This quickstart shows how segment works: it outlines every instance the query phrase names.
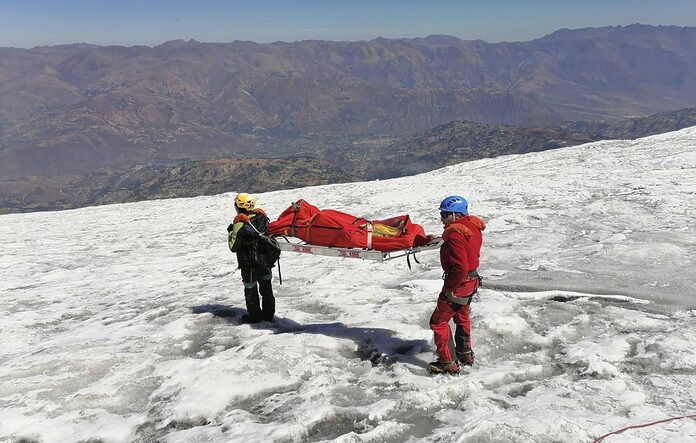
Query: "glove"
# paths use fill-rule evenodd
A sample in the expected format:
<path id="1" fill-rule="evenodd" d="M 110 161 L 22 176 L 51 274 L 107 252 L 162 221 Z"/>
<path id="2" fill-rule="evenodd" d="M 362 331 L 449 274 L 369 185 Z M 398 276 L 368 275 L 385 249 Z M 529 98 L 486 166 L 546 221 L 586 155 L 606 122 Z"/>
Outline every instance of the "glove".
<path id="1" fill-rule="evenodd" d="M 235 224 L 239 222 L 245 223 L 249 223 L 250 221 L 248 215 L 241 213 L 239 214 L 237 214 L 233 221 L 233 224 Z"/>

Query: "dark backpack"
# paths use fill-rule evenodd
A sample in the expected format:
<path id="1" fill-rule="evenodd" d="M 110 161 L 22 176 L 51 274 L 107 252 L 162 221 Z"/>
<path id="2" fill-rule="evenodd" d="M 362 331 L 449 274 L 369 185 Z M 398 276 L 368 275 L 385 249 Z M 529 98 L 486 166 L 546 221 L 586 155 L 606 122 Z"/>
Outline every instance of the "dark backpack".
<path id="1" fill-rule="evenodd" d="M 252 229 L 254 232 L 254 240 L 250 251 L 249 258 L 253 267 L 260 268 L 270 268 L 274 267 L 280 256 L 281 252 L 278 241 L 275 238 L 260 234 L 266 230 L 268 219 L 264 216 L 258 216 L 251 219 Z"/>
<path id="2" fill-rule="evenodd" d="M 258 247 L 260 252 L 263 256 L 265 260 L 265 266 L 269 268 L 273 268 L 280 257 L 281 253 L 280 247 L 278 241 L 272 237 L 267 237 L 265 236 L 260 239 L 258 243 Z"/>

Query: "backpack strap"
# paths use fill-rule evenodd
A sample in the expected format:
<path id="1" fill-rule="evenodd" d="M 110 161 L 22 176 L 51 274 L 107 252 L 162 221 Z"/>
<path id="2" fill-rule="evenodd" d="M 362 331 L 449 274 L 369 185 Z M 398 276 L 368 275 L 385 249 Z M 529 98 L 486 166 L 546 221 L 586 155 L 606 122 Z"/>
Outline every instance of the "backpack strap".
<path id="1" fill-rule="evenodd" d="M 279 280 L 279 284 L 282 285 L 282 275 L 280 265 L 280 258 L 278 258 L 277 265 L 278 274 Z"/>

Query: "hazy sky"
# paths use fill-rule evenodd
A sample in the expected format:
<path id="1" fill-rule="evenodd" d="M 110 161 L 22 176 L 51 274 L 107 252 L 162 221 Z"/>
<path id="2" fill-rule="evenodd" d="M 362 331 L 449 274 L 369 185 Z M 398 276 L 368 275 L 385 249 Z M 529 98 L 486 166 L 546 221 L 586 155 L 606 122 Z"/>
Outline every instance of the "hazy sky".
<path id="1" fill-rule="evenodd" d="M 192 38 L 204 42 L 226 42 L 234 40 L 250 40 L 262 42 L 314 39 L 335 40 L 361 40 L 382 37 L 422 37 L 431 34 L 446 34 L 466 39 L 482 39 L 490 42 L 528 40 L 539 37 L 560 28 L 590 27 L 637 23 L 688 26 L 696 26 L 696 0 L 488 0 L 484 1 L 446 0 L 286 0 L 196 0 L 0 0 L 0 46 L 28 47 L 79 42 L 98 44 L 137 45 L 156 45 L 168 40 Z"/>

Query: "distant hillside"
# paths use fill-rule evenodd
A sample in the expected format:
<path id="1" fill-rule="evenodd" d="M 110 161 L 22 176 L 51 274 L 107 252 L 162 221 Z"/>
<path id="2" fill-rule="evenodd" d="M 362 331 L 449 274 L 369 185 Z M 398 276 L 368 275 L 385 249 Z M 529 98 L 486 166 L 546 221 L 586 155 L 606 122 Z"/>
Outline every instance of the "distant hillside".
<path id="1" fill-rule="evenodd" d="M 485 125 L 469 122 L 452 122 L 418 135 L 398 137 L 373 136 L 364 137 L 319 136 L 287 140 L 282 146 L 290 155 L 280 158 L 244 159 L 225 159 L 188 162 L 171 166 L 165 164 L 133 167 L 126 170 L 104 170 L 83 176 L 35 177 L 0 181 L 0 213 L 63 209 L 99 204 L 222 193 L 242 189 L 252 192 L 259 192 L 331 183 L 345 182 L 412 175 L 452 164 L 478 159 L 561 148 L 607 138 L 636 138 L 696 125 L 696 107 L 622 122 L 577 123 L 561 128 L 525 128 L 496 125 Z M 263 146 L 263 152 L 277 152 L 281 147 L 272 144 Z M 588 133 L 575 131 L 573 127 L 587 129 Z"/>
<path id="2" fill-rule="evenodd" d="M 216 194 L 242 188 L 248 192 L 263 192 L 271 190 L 303 187 L 333 183 L 356 181 L 362 178 L 335 165 L 301 156 L 283 159 L 223 159 L 191 162 L 173 166 L 157 166 L 137 167 L 124 171 L 101 172 L 84 176 L 34 177 L 4 181 L 0 181 L 0 213 L 64 209 L 111 203 Z"/>
<path id="3" fill-rule="evenodd" d="M 153 48 L 142 46 L 131 47 L 76 45 L 22 49 L 0 48 L 0 177 L 6 180 L 28 176 L 86 175 L 100 168 L 130 168 L 134 166 L 201 159 L 259 157 L 259 147 L 269 145 L 268 140 L 284 141 L 298 137 L 392 135 L 418 133 L 452 121 L 523 126 L 554 126 L 569 121 L 625 118 L 696 105 L 696 28 L 635 25 L 558 31 L 534 41 L 492 44 L 437 35 L 419 39 L 380 39 L 356 42 L 307 41 L 291 43 L 258 44 L 250 42 L 216 43 L 172 41 Z M 272 144 L 280 149 L 268 155 L 283 156 L 282 143 Z"/>
<path id="4" fill-rule="evenodd" d="M 371 178 L 395 177 L 415 174 L 452 164 L 483 158 L 490 158 L 513 153 L 518 154 L 560 148 L 605 139 L 634 139 L 678 130 L 696 125 L 696 107 L 660 113 L 649 116 L 619 121 L 577 122 L 558 128 L 523 128 L 495 125 L 484 125 L 468 122 L 452 122 L 433 129 L 420 136 L 410 137 L 383 147 L 378 154 L 381 161 L 374 163 L 367 176 Z"/>
<path id="5" fill-rule="evenodd" d="M 383 147 L 375 154 L 375 160 L 368 169 L 367 174 L 368 178 L 386 178 L 412 175 L 449 165 L 484 158 L 491 158 L 511 154 L 519 154 L 560 148 L 600 140 L 599 136 L 573 132 L 564 129 L 542 128 L 525 128 L 496 125 L 484 125 L 468 122 L 452 122 L 433 129 L 422 135 L 411 137 Z"/>
<path id="6" fill-rule="evenodd" d="M 696 107 L 692 107 L 653 115 L 645 117 L 619 121 L 583 122 L 577 122 L 563 126 L 565 130 L 588 133 L 596 135 L 602 138 L 619 139 L 631 139 L 638 138 L 655 134 L 679 130 L 687 127 L 696 126 Z"/>

